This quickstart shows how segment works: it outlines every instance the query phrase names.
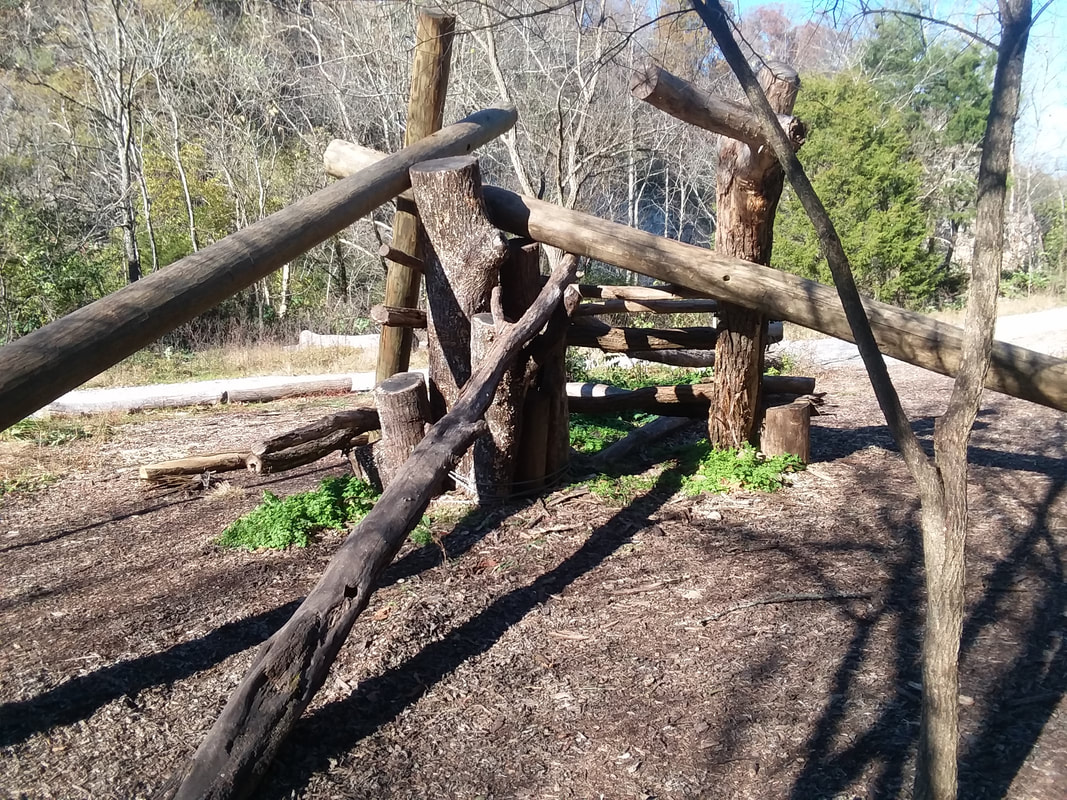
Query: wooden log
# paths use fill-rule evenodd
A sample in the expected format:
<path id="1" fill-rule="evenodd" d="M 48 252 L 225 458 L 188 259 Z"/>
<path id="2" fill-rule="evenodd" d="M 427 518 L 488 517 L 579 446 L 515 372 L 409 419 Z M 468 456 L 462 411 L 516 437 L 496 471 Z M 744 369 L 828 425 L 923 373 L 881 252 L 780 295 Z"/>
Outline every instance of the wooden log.
<path id="1" fill-rule="evenodd" d="M 423 265 L 420 259 L 415 256 L 410 255 L 387 244 L 382 244 L 379 248 L 378 252 L 379 256 L 388 260 L 402 265 L 421 274 L 423 270 Z M 399 197 L 408 196 L 411 203 L 410 209 L 413 214 L 415 207 L 413 198 L 410 198 L 411 194 L 409 190 Z M 371 153 L 378 153 L 372 150 Z M 335 144 L 340 140 L 335 140 Z"/>
<path id="2" fill-rule="evenodd" d="M 661 416 L 635 429 L 622 438 L 597 453 L 592 460 L 592 467 L 599 471 L 610 471 L 631 455 L 636 450 L 654 443 L 659 443 L 667 436 L 691 424 L 692 420 L 683 416 Z"/>
<path id="3" fill-rule="evenodd" d="M 577 284 L 577 288 L 582 298 L 589 299 L 614 299 L 639 301 L 654 300 L 707 299 L 707 295 L 682 286 L 670 284 L 648 287 L 621 285 L 617 286 L 604 285 Z"/>
<path id="4" fill-rule="evenodd" d="M 639 410 L 652 412 L 666 416 L 687 416 L 697 418 L 706 416 L 709 405 L 715 398 L 715 388 L 713 384 L 699 384 L 672 386 L 655 386 L 632 390 L 626 390 L 604 384 L 578 383 L 568 383 L 567 388 L 568 403 L 571 413 L 611 413 L 628 410 Z M 771 396 L 811 394 L 814 390 L 815 382 L 813 378 L 790 376 L 764 376 L 766 395 Z"/>
<path id="5" fill-rule="evenodd" d="M 409 166 L 439 155 L 467 152 L 497 136 L 515 123 L 514 109 L 490 109 L 473 115 L 434 136 L 324 189 L 148 276 L 0 348 L 0 431 L 266 275 L 333 235 L 409 186 Z"/>
<path id="6" fill-rule="evenodd" d="M 747 106 L 710 95 L 650 62 L 634 72 L 631 83 L 631 92 L 633 96 L 685 122 L 744 143 L 752 147 L 770 150 L 761 132 L 758 118 Z M 781 124 L 796 151 L 803 144 L 806 134 L 805 124 L 789 114 L 776 110 Z"/>
<path id="7" fill-rule="evenodd" d="M 253 663 L 198 749 L 157 796 L 171 800 L 252 796 L 259 780 L 321 685 L 357 617 L 366 607 L 381 572 L 392 561 L 456 459 L 486 427 L 481 418 L 493 398 L 497 383 L 519 351 L 542 329 L 561 299 L 565 285 L 574 280 L 575 259 L 562 261 L 530 310 L 493 344 L 493 350 L 477 370 L 448 414 L 434 425 L 368 515 L 343 542 L 322 577 L 287 623 L 258 650 Z"/>
<path id="8" fill-rule="evenodd" d="M 712 297 L 757 309 L 772 319 L 788 321 L 848 341 L 854 341 L 835 288 L 774 269 L 665 238 L 493 186 L 482 187 L 490 220 L 505 231 L 676 285 L 686 284 L 694 296 Z M 959 364 L 962 330 L 957 326 L 868 298 L 864 304 L 881 353 L 944 375 L 955 375 Z M 1056 409 L 1067 411 L 1067 361 L 996 340 L 985 387 Z"/>
<path id="9" fill-rule="evenodd" d="M 733 139 L 721 143 L 716 183 L 717 209 L 715 248 L 717 252 L 766 265 L 770 265 L 774 219 L 784 180 L 783 172 L 770 148 L 753 146 Z M 759 429 L 761 377 L 764 369 L 766 319 L 760 311 L 744 305 L 723 302 L 719 312 L 720 337 L 716 343 L 716 367 L 714 381 L 721 402 L 710 407 L 708 433 L 711 446 L 720 448 L 736 447 L 757 441 Z M 760 70 L 760 82 L 774 111 L 781 114 L 791 112 L 800 86 L 799 77 L 793 68 L 779 62 L 770 62 Z"/>
<path id="10" fill-rule="evenodd" d="M 177 475 L 194 475 L 206 472 L 219 472 L 241 470 L 246 468 L 246 460 L 249 454 L 244 453 L 229 452 L 215 454 L 194 456 L 139 466 L 139 479 L 150 481 L 165 477 Z"/>
<path id="11" fill-rule="evenodd" d="M 786 454 L 796 455 L 805 464 L 810 463 L 810 428 L 811 406 L 807 400 L 772 406 L 766 408 L 760 441 L 760 450 L 769 457 Z"/>
<path id="12" fill-rule="evenodd" d="M 691 327 L 674 329 L 615 327 L 599 320 L 581 319 L 572 322 L 567 334 L 567 345 L 598 348 L 606 352 L 628 353 L 632 351 L 642 351 L 676 349 L 706 349 L 715 344 L 718 333 L 715 327 Z"/>
<path id="13" fill-rule="evenodd" d="M 249 388 L 227 390 L 223 395 L 223 403 L 244 403 L 267 402 L 293 397 L 300 397 L 323 394 L 351 393 L 352 389 L 352 376 L 337 377 L 310 381 L 281 381 L 272 385 L 265 385 Z"/>
<path id="14" fill-rule="evenodd" d="M 521 393 L 510 390 L 506 398 L 522 404 L 516 409 L 508 411 L 515 416 L 515 437 L 512 462 L 506 466 L 513 478 L 508 493 L 520 493 L 540 490 L 544 485 L 550 421 L 551 398 L 542 390 L 544 374 L 543 365 L 531 353 L 533 345 L 524 353 L 524 357 L 501 383 L 510 380 L 517 381 Z M 541 249 L 539 244 L 526 239 L 515 238 L 508 241 L 509 258 L 500 273 L 501 306 L 506 320 L 517 319 L 535 300 L 542 284 L 540 272 Z M 493 421 L 487 418 L 492 430 Z"/>
<path id="15" fill-rule="evenodd" d="M 686 368 L 705 368 L 714 367 L 715 349 L 680 349 L 678 350 L 644 351 L 634 351 L 627 354 L 630 358 Z"/>
<path id="16" fill-rule="evenodd" d="M 380 429 L 380 424 L 377 410 L 372 408 L 359 408 L 331 414 L 288 432 L 271 437 L 255 444 L 250 451 L 252 455 L 261 456 L 285 450 L 307 442 L 322 438 L 328 434 L 341 430 L 347 430 L 354 434 L 358 434 Z"/>
<path id="17" fill-rule="evenodd" d="M 418 329 L 425 329 L 427 325 L 426 313 L 420 309 L 412 308 L 400 308 L 381 305 L 373 305 L 370 310 L 370 316 L 372 320 L 384 326 L 401 327 L 406 327 Z"/>
<path id="18" fill-rule="evenodd" d="M 250 454 L 245 461 L 248 471 L 257 474 L 266 474 L 284 471 L 315 462 L 335 451 L 345 451 L 365 445 L 370 441 L 367 433 L 357 433 L 347 430 L 337 430 L 326 434 L 320 438 L 304 442 L 289 448 L 260 455 Z"/>
<path id="19" fill-rule="evenodd" d="M 468 488 L 480 502 L 500 501 L 510 496 L 515 473 L 517 455 L 522 433 L 522 415 L 525 385 L 526 364 L 524 358 L 517 358 L 500 379 L 493 401 L 485 414 L 488 432 L 474 443 L 471 462 L 473 470 L 469 477 Z M 473 316 L 471 332 L 471 365 L 475 370 L 489 356 L 498 333 L 493 314 L 481 313 Z"/>
<path id="20" fill-rule="evenodd" d="M 406 372 L 392 376 L 379 383 L 374 393 L 381 425 L 378 463 L 380 480 L 383 487 L 388 486 L 425 434 L 426 427 L 430 421 L 429 403 L 426 382 L 422 374 L 417 372 Z"/>
<path id="21" fill-rule="evenodd" d="M 417 19 L 415 35 L 415 52 L 412 70 L 404 145 L 411 146 L 441 128 L 450 69 L 455 23 L 455 17 L 420 9 Z M 393 374 L 408 371 L 413 338 L 411 328 L 382 327 L 375 378 L 379 383 Z M 417 308 L 421 277 L 418 271 L 412 269 L 406 260 L 389 262 L 383 303 L 389 307 Z M 392 248 L 415 258 L 420 250 L 421 230 L 418 219 L 411 211 L 398 206 L 393 221 Z"/>
<path id="22" fill-rule="evenodd" d="M 573 315 L 579 317 L 621 313 L 646 313 L 669 314 L 692 313 L 715 313 L 719 307 L 717 301 L 709 299 L 650 299 L 641 301 L 616 299 L 597 303 L 580 304 Z"/>
<path id="23" fill-rule="evenodd" d="M 413 190 L 427 236 L 424 256 L 428 313 L 428 344 L 431 414 L 438 419 L 451 406 L 471 374 L 470 353 L 470 328 L 472 316 L 489 310 L 491 290 L 498 283 L 498 272 L 508 253 L 505 237 L 485 218 L 478 161 L 472 157 L 457 157 L 423 162 L 410 169 Z"/>

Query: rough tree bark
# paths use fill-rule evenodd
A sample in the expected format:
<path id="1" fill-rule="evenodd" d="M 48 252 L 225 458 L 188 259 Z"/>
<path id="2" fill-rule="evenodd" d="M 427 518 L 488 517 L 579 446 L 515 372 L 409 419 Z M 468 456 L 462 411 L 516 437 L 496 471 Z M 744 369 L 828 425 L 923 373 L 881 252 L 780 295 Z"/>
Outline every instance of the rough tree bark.
<path id="1" fill-rule="evenodd" d="M 715 248 L 718 252 L 765 265 L 770 265 L 775 214 L 783 186 L 783 173 L 772 151 L 728 138 L 720 147 L 717 177 L 717 216 Z M 709 417 L 709 440 L 714 447 L 738 447 L 747 442 L 755 443 L 759 429 L 760 377 L 763 373 L 765 344 L 765 317 L 757 311 L 724 301 L 718 309 L 720 334 L 716 342 L 714 381 L 718 403 L 711 407 Z M 791 113 L 800 85 L 799 77 L 793 67 L 773 61 L 761 69 L 760 82 L 774 111 L 783 114 Z"/>
<path id="2" fill-rule="evenodd" d="M 410 169 L 412 188 L 427 235 L 421 259 L 425 267 L 429 336 L 430 412 L 438 419 L 451 406 L 471 374 L 470 355 L 470 329 L 472 316 L 489 310 L 491 291 L 498 281 L 498 272 L 508 253 L 504 236 L 486 219 L 478 161 L 474 157 L 461 156 L 424 162 Z"/>
<path id="3" fill-rule="evenodd" d="M 545 324 L 562 297 L 565 285 L 574 280 L 576 260 L 568 259 L 554 272 L 532 308 L 497 341 L 448 414 L 427 433 L 406 464 L 366 517 L 344 541 L 317 584 L 286 624 L 261 647 L 248 671 L 193 757 L 177 772 L 157 796 L 174 800 L 215 799 L 255 796 L 256 785 L 319 688 L 359 614 L 365 609 L 381 572 L 391 562 L 457 458 L 486 427 L 481 418 L 491 402 L 498 380 L 519 352 Z"/>
<path id="4" fill-rule="evenodd" d="M 935 458 L 929 460 L 910 426 L 874 338 L 840 240 L 822 204 L 799 163 L 731 33 L 729 19 L 717 0 L 690 0 L 715 38 L 763 123 L 764 132 L 818 233 L 846 314 L 878 400 L 920 494 L 927 601 L 927 616 L 923 647 L 923 701 L 914 795 L 918 800 L 953 800 L 957 797 L 958 701 L 958 656 L 963 614 L 967 517 L 967 446 L 989 367 L 1003 244 L 1004 210 L 1014 125 L 1017 117 L 1025 52 L 1032 15 L 1031 0 L 999 0 L 1001 31 L 992 98 L 979 169 L 975 248 L 960 362 L 948 409 L 935 425 Z"/>
<path id="5" fill-rule="evenodd" d="M 395 475 L 425 435 L 426 425 L 429 421 L 429 407 L 426 383 L 421 373 L 407 372 L 394 375 L 380 382 L 375 390 L 375 400 L 381 424 L 379 475 L 383 487 L 389 487 Z"/>

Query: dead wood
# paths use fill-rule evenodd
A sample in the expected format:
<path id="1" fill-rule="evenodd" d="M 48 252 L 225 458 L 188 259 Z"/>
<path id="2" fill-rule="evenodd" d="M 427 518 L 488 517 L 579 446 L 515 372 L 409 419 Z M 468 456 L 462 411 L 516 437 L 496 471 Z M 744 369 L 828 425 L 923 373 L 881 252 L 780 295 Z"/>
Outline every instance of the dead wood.
<path id="1" fill-rule="evenodd" d="M 158 796 L 175 799 L 251 797 L 269 764 L 319 688 L 353 624 L 367 604 L 382 570 L 391 562 L 457 458 L 486 427 L 481 418 L 491 402 L 499 379 L 519 352 L 545 324 L 562 298 L 565 285 L 574 279 L 577 261 L 568 257 L 555 272 L 528 313 L 499 337 L 447 415 L 434 425 L 368 515 L 345 540 L 318 583 L 287 623 L 261 647 L 252 665 L 195 754 Z"/>
<path id="2" fill-rule="evenodd" d="M 166 477 L 181 475 L 196 475 L 205 472 L 219 472 L 245 469 L 248 453 L 231 452 L 206 455 L 195 456 L 144 465 L 139 468 L 139 476 L 141 480 L 156 481 Z"/>

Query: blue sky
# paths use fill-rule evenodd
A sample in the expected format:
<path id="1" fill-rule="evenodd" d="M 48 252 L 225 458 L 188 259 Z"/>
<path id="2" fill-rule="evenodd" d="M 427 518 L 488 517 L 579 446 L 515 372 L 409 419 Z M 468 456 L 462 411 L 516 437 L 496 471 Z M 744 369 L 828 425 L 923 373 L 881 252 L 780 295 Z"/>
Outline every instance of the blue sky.
<path id="1" fill-rule="evenodd" d="M 1026 59 L 1023 98 L 1016 130 L 1018 159 L 1047 171 L 1067 175 L 1067 0 L 1054 0 L 1039 17 L 1031 32 Z M 925 14 L 948 20 L 966 29 L 978 29 L 986 37 L 996 39 L 999 31 L 995 14 L 997 0 L 919 0 Z M 834 5 L 834 0 L 734 0 L 736 9 L 742 14 L 758 6 L 770 4 L 781 5 L 794 21 L 802 21 Z M 837 5 L 840 20 L 847 17 L 857 9 L 854 0 L 842 0 Z M 903 1 L 885 0 L 883 7 L 906 7 Z M 1035 13 L 1045 4 L 1044 0 L 1034 0 Z M 868 4 L 876 8 L 878 4 L 873 0 Z"/>

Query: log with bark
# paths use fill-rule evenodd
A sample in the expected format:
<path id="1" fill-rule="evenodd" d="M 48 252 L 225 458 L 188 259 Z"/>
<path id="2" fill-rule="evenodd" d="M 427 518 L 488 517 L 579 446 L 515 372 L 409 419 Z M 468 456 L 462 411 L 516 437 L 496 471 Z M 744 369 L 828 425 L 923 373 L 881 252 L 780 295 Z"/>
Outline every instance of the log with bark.
<path id="1" fill-rule="evenodd" d="M 748 107 L 707 93 L 656 65 L 651 62 L 634 72 L 631 84 L 631 92 L 633 96 L 685 122 L 743 143 L 755 149 L 768 149 L 766 137 L 762 133 L 758 116 Z M 792 105 L 786 110 L 778 112 L 778 118 L 794 150 L 799 149 L 805 140 L 806 130 L 804 123 L 791 115 Z"/>
<path id="2" fill-rule="evenodd" d="M 247 470 L 256 474 L 266 474 L 284 471 L 315 462 L 335 451 L 344 452 L 368 444 L 369 438 L 368 433 L 357 433 L 350 430 L 338 430 L 326 434 L 320 438 L 302 443 L 285 449 L 259 455 L 251 454 L 246 459 Z"/>
<path id="3" fill-rule="evenodd" d="M 174 775 L 158 796 L 175 800 L 253 796 L 259 780 L 320 687 L 357 617 L 365 609 L 382 571 L 391 562 L 457 458 L 486 429 L 482 417 L 493 398 L 497 383 L 521 349 L 542 329 L 561 299 L 566 284 L 574 279 L 575 260 L 567 259 L 556 271 L 530 310 L 498 337 L 488 357 L 476 371 L 447 415 L 434 425 L 368 515 L 344 541 L 321 578 L 289 621 L 261 647 L 251 666 L 193 757 Z"/>
<path id="4" fill-rule="evenodd" d="M 392 327 L 406 327 L 420 329 L 425 329 L 427 325 L 426 313 L 420 309 L 395 307 L 378 304 L 371 307 L 370 312 L 370 318 L 381 325 Z"/>
<path id="5" fill-rule="evenodd" d="M 625 313 L 649 313 L 666 314 L 715 313 L 718 309 L 718 301 L 707 299 L 657 299 L 635 300 L 614 299 L 596 303 L 582 303 L 575 311 L 574 316 L 578 317 Z"/>
<path id="6" fill-rule="evenodd" d="M 706 349 L 714 344 L 718 334 L 716 329 L 711 327 L 694 327 L 667 329 L 655 328 L 615 327 L 599 320 L 579 319 L 572 322 L 567 334 L 567 345 L 574 346 L 597 348 L 606 352 L 625 353 L 636 351 L 679 349 Z"/>
<path id="7" fill-rule="evenodd" d="M 257 443 L 250 450 L 251 454 L 258 456 L 276 453 L 309 442 L 320 439 L 332 433 L 342 430 L 357 434 L 378 430 L 380 426 L 378 412 L 372 408 L 361 408 L 333 413 L 291 431 L 268 438 Z"/>
<path id="8" fill-rule="evenodd" d="M 294 204 L 117 291 L 0 348 L 0 431 L 172 330 L 209 309 L 331 237 L 409 186 L 408 167 L 431 157 L 466 152 L 495 138 L 514 124 L 517 115 L 513 109 L 490 109 L 476 114 Z"/>
<path id="9" fill-rule="evenodd" d="M 139 479 L 150 481 L 156 481 L 162 478 L 181 475 L 195 475 L 207 472 L 221 472 L 245 469 L 249 453 L 230 452 L 224 453 L 200 455 L 143 465 L 139 469 Z"/>
<path id="10" fill-rule="evenodd" d="M 415 43 L 405 130 L 405 145 L 410 146 L 441 128 L 450 72 L 455 24 L 455 17 L 421 8 L 416 20 Z M 409 258 L 418 257 L 424 233 L 414 209 L 408 204 L 398 204 L 393 220 L 392 248 L 404 255 L 388 263 L 384 301 L 385 305 L 403 308 L 417 307 L 421 276 L 420 271 L 412 268 Z M 382 328 L 376 368 L 376 382 L 381 382 L 393 374 L 407 371 L 415 339 L 411 328 L 387 326 Z"/>
<path id="11" fill-rule="evenodd" d="M 666 416 L 677 416 L 700 417 L 706 415 L 710 404 L 715 397 L 714 384 L 698 384 L 674 386 L 654 386 L 631 390 L 627 390 L 604 384 L 584 383 L 569 383 L 567 387 L 568 403 L 571 412 L 582 413 L 612 413 L 621 411 L 636 410 L 651 412 Z M 793 396 L 811 394 L 814 390 L 815 382 L 813 378 L 790 376 L 763 376 L 766 396 Z"/>
<path id="12" fill-rule="evenodd" d="M 759 310 L 772 319 L 788 321 L 850 342 L 855 340 L 834 288 L 771 268 L 719 254 L 496 187 L 483 186 L 490 221 L 502 229 L 570 252 L 658 279 L 675 286 L 687 286 L 693 297 L 712 297 Z M 942 374 L 954 375 L 958 369 L 962 337 L 961 328 L 925 315 L 866 298 L 863 303 L 881 353 Z M 1067 361 L 1003 342 L 994 340 L 990 368 L 984 381 L 987 388 L 1067 412 Z M 349 159 L 329 173 L 344 178 L 366 162 Z"/>
<path id="13" fill-rule="evenodd" d="M 784 175 L 771 149 L 728 138 L 720 145 L 716 182 L 717 204 L 715 247 L 717 252 L 765 265 L 770 265 L 775 214 L 784 183 Z M 738 447 L 747 442 L 754 443 L 758 440 L 761 383 L 766 345 L 765 317 L 759 310 L 743 305 L 723 302 L 719 312 L 720 336 L 716 344 L 716 367 L 714 381 L 720 402 L 710 408 L 708 432 L 710 443 L 716 447 Z M 782 115 L 791 112 L 800 86 L 799 77 L 793 68 L 779 62 L 769 62 L 760 71 L 760 82 L 774 111 Z"/>

